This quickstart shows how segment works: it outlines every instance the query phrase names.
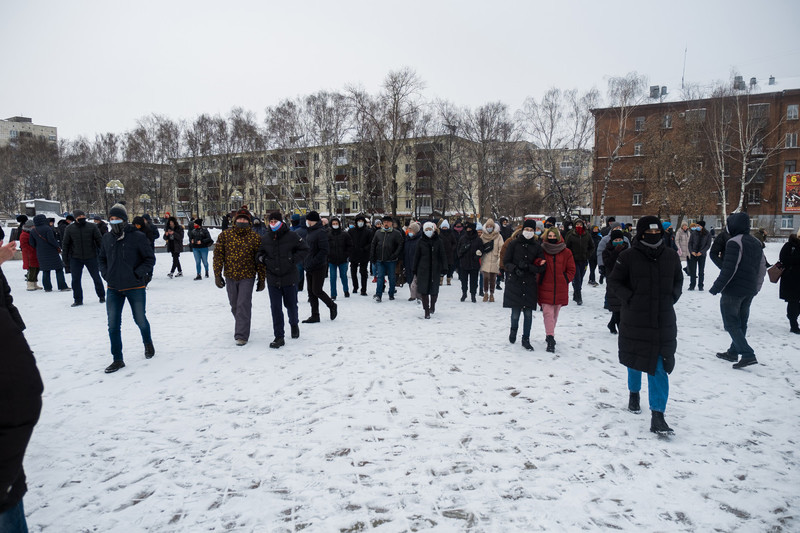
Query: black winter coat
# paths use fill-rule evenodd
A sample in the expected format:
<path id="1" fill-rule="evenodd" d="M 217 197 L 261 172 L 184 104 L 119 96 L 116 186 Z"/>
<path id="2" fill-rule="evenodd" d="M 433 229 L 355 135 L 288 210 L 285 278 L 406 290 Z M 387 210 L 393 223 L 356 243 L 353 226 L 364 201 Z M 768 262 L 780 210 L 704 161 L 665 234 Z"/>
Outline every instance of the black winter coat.
<path id="1" fill-rule="evenodd" d="M 0 514 L 4 513 L 18 504 L 27 490 L 25 473 L 23 467 L 23 458 L 34 427 L 41 411 L 43 384 L 32 352 L 25 339 L 21 329 L 9 307 L 0 304 L 0 338 L 2 342 L 0 353 Z"/>
<path id="2" fill-rule="evenodd" d="M 386 262 L 397 261 L 401 258 L 404 247 L 404 234 L 395 228 L 390 233 L 380 229 L 375 232 L 372 242 L 370 253 L 370 259 L 373 263 L 378 262 Z"/>
<path id="3" fill-rule="evenodd" d="M 714 239 L 709 252 L 709 257 L 716 266 L 721 269 L 722 267 L 724 257 L 724 253 L 727 242 L 730 238 L 730 234 L 724 228 Z"/>
<path id="4" fill-rule="evenodd" d="M 440 276 L 447 274 L 448 264 L 444 243 L 436 232 L 429 238 L 423 234 L 417 241 L 412 270 L 417 281 L 417 292 L 422 295 L 438 295 L 439 291 L 439 282 Z"/>
<path id="5" fill-rule="evenodd" d="M 619 256 L 623 251 L 629 248 L 629 245 L 624 240 L 622 245 L 618 247 L 613 246 L 613 244 L 609 244 L 603 251 L 603 260 L 606 271 L 606 277 L 610 277 Z M 614 291 L 610 289 L 610 285 L 606 284 L 606 295 L 608 308 L 613 312 L 619 312 L 621 309 L 622 303 Z"/>
<path id="6" fill-rule="evenodd" d="M 455 231 L 451 229 L 440 229 L 439 236 L 444 246 L 446 256 L 448 260 L 448 269 L 454 265 L 456 261 L 456 255 L 455 255 L 457 244 L 457 236 Z"/>
<path id="7" fill-rule="evenodd" d="M 710 234 L 704 227 L 700 230 L 691 230 L 688 247 L 690 254 L 697 253 L 706 254 L 712 245 L 712 239 Z"/>
<path id="8" fill-rule="evenodd" d="M 766 272 L 766 261 L 760 241 L 749 234 L 750 228 L 749 216 L 745 213 L 734 213 L 727 218 L 727 229 L 731 237 L 726 243 L 724 255 L 719 275 L 710 289 L 708 293 L 715 294 L 722 292 L 728 295 L 741 297 L 754 296 L 760 291 Z"/>
<path id="9" fill-rule="evenodd" d="M 102 237 L 96 224 L 91 223 L 87 221 L 83 225 L 76 221 L 75 223 L 71 224 L 66 228 L 62 245 L 62 253 L 63 257 L 84 260 L 95 259 L 100 246 Z"/>
<path id="10" fill-rule="evenodd" d="M 459 263 L 459 268 L 466 270 L 480 270 L 479 256 L 474 253 L 482 247 L 482 242 L 475 231 L 469 232 L 465 231 L 458 243 L 457 250 L 457 255 Z"/>
<path id="11" fill-rule="evenodd" d="M 504 269 L 507 274 L 503 300 L 503 308 L 528 308 L 535 309 L 538 303 L 538 291 L 537 274 L 544 273 L 546 265 L 537 266 L 533 263 L 538 259 L 545 260 L 545 254 L 539 242 L 534 239 L 526 239 L 521 234 L 516 238 L 512 239 L 506 248 L 503 258 Z"/>
<path id="12" fill-rule="evenodd" d="M 621 301 L 621 315 L 618 344 L 620 362 L 627 367 L 654 375 L 659 355 L 663 357 L 665 370 L 670 374 L 674 367 L 677 342 L 677 326 L 674 305 L 681 296 L 683 277 L 679 257 L 675 251 L 665 247 L 662 240 L 658 248 L 652 249 L 644 245 L 640 239 L 634 239 L 632 246 L 620 254 L 608 279 L 609 287 Z"/>
<path id="13" fill-rule="evenodd" d="M 326 269 L 328 264 L 329 244 L 328 233 L 322 226 L 320 222 L 319 222 L 308 228 L 306 241 L 309 248 L 308 254 L 305 258 L 303 264 L 305 271 L 310 272 L 321 269 Z"/>
<path id="14" fill-rule="evenodd" d="M 194 228 L 189 231 L 189 239 L 190 249 L 198 249 L 207 248 L 212 245 L 214 241 L 209 232 L 207 228 L 199 227 L 201 228 L 194 229 Z M 200 244 L 197 244 L 196 241 L 200 241 Z"/>
<path id="15" fill-rule="evenodd" d="M 331 229 L 329 233 L 329 246 L 328 263 L 337 265 L 348 262 L 353 248 L 353 242 L 349 232 L 342 231 L 341 227 L 337 229 Z"/>
<path id="16" fill-rule="evenodd" d="M 10 316 L 21 331 L 25 330 L 26 326 L 17 308 L 13 303 L 13 298 L 11 295 L 11 290 L 6 278 L 1 268 L 0 269 L 0 307 L 8 310 Z"/>
<path id="17" fill-rule="evenodd" d="M 60 247 L 55 235 L 53 228 L 49 226 L 45 216 L 40 214 L 34 217 L 34 222 L 35 226 L 30 230 L 30 244 L 36 251 L 40 270 L 58 270 L 64 267 L 60 255 Z"/>
<path id="18" fill-rule="evenodd" d="M 410 237 L 407 235 L 405 238 L 403 264 L 405 277 L 410 283 L 413 279 L 414 271 L 414 265 L 417 246 L 422 234 L 421 232 Z"/>
<path id="19" fill-rule="evenodd" d="M 286 224 L 282 224 L 278 230 L 261 237 L 261 245 L 257 253 L 257 260 L 265 265 L 267 281 L 271 286 L 280 287 L 295 285 L 299 282 L 297 264 L 303 263 L 309 252 L 309 246 L 296 232 L 290 231 Z"/>
<path id="20" fill-rule="evenodd" d="M 576 263 L 581 262 L 588 262 L 591 255 L 596 254 L 594 240 L 589 231 L 584 231 L 583 235 L 579 235 L 574 229 L 573 231 L 568 232 L 565 239 L 566 247 L 573 253 L 573 258 Z"/>
<path id="21" fill-rule="evenodd" d="M 793 234 L 780 251 L 779 260 L 785 267 L 780 279 L 779 297 L 786 301 L 800 301 L 800 240 Z"/>
<path id="22" fill-rule="evenodd" d="M 365 224 L 362 228 L 356 227 L 350 230 L 348 233 L 350 235 L 353 246 L 350 255 L 350 261 L 354 263 L 360 263 L 370 261 L 370 249 L 373 237 L 373 231 Z"/>
<path id="23" fill-rule="evenodd" d="M 163 237 L 166 242 L 166 248 L 168 252 L 175 253 L 179 253 L 183 252 L 183 245 L 184 231 L 183 227 L 178 224 L 176 224 L 173 228 L 167 227 Z M 173 234 L 167 234 L 168 230 L 172 230 Z"/>
<path id="24" fill-rule="evenodd" d="M 100 272 L 110 288 L 121 291 L 136 288 L 143 288 L 151 277 L 155 260 L 154 252 L 144 233 L 137 231 L 135 226 L 128 224 L 123 230 L 123 238 L 118 240 L 112 231 L 103 236 L 98 259 Z"/>

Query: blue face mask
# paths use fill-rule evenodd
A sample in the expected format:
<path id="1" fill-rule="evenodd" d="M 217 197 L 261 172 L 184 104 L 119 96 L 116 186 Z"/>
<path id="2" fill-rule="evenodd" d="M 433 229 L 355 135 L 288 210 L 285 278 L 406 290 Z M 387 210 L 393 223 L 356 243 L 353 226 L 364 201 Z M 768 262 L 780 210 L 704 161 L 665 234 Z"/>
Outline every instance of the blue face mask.
<path id="1" fill-rule="evenodd" d="M 387 228 L 383 228 L 384 233 L 385 232 L 389 232 L 393 231 L 393 228 L 391 227 Z"/>
<path id="2" fill-rule="evenodd" d="M 113 225 L 119 224 L 123 223 L 123 220 L 119 219 L 114 219 L 116 220 L 109 220 L 109 223 Z"/>
<path id="3" fill-rule="evenodd" d="M 278 222 L 274 225 L 270 223 L 270 229 L 274 232 L 278 230 L 282 225 L 282 222 Z"/>
<path id="4" fill-rule="evenodd" d="M 691 228 L 695 231 L 701 231 L 702 228 L 698 226 L 697 226 L 693 228 Z"/>

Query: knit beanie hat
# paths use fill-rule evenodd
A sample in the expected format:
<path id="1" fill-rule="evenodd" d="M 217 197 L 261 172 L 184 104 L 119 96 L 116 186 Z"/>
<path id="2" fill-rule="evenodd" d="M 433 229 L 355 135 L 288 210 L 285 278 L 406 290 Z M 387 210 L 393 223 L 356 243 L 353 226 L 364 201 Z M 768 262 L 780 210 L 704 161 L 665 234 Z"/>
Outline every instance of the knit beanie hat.
<path id="1" fill-rule="evenodd" d="M 476 222 L 475 227 L 476 231 L 483 231 L 483 226 L 480 222 Z"/>
<path id="2" fill-rule="evenodd" d="M 535 220 L 531 219 L 526 219 L 523 224 L 523 228 L 531 228 L 535 230 L 537 226 L 537 224 Z"/>
<path id="3" fill-rule="evenodd" d="M 283 220 L 281 213 L 276 211 L 269 214 L 268 221 L 274 221 L 272 220 L 281 221 L 282 223 Z"/>
<path id="4" fill-rule="evenodd" d="M 651 230 L 656 229 L 663 234 L 663 228 L 661 222 L 658 217 L 654 216 L 646 216 L 639 219 L 636 228 L 636 234 L 639 239 L 647 230 Z"/>
<path id="5" fill-rule="evenodd" d="M 25 215 L 20 215 L 16 217 L 16 219 L 18 223 L 23 225 L 28 221 L 28 217 Z"/>
<path id="6" fill-rule="evenodd" d="M 423 230 L 436 230 L 436 224 L 432 222 L 426 222 L 423 226 Z"/>
<path id="7" fill-rule="evenodd" d="M 246 205 L 240 208 L 235 214 L 233 218 L 234 224 L 237 218 L 246 218 L 251 224 L 253 219 L 252 215 L 249 211 Z"/>
<path id="8" fill-rule="evenodd" d="M 128 221 L 128 216 L 127 211 L 124 205 L 117 203 L 110 209 L 109 213 L 109 217 L 116 217 L 121 219 L 126 222 Z"/>
<path id="9" fill-rule="evenodd" d="M 76 219 L 81 216 L 85 217 L 86 215 L 86 214 L 83 210 L 77 209 L 76 208 L 73 212 L 73 215 Z"/>
<path id="10" fill-rule="evenodd" d="M 320 222 L 321 218 L 318 212 L 312 210 L 306 214 L 306 220 L 309 221 L 316 222 Z"/>
<path id="11" fill-rule="evenodd" d="M 199 218 L 197 218 L 197 219 L 193 221 L 194 226 L 195 225 L 202 226 L 203 224 L 203 219 Z"/>
<path id="12" fill-rule="evenodd" d="M 134 217 L 132 224 L 137 225 L 144 227 L 145 226 L 145 222 L 143 217 L 139 216 Z"/>
<path id="13" fill-rule="evenodd" d="M 411 233 L 415 234 L 415 235 L 420 233 L 420 228 L 421 230 L 419 223 L 415 222 L 412 222 L 408 227 L 408 232 Z"/>
<path id="14" fill-rule="evenodd" d="M 439 227 L 442 229 L 449 229 L 450 227 L 450 225 L 447 219 L 443 219 L 440 223 Z"/>
<path id="15" fill-rule="evenodd" d="M 624 238 L 624 234 L 621 230 L 617 229 L 613 229 L 609 234 L 610 241 L 613 241 L 617 239 L 622 239 Z"/>

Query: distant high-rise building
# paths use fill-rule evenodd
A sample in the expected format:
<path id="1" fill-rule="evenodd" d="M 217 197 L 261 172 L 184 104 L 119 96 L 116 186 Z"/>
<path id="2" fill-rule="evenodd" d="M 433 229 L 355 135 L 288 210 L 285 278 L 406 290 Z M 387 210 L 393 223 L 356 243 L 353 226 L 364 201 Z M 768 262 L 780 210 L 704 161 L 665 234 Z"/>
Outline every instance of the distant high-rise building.
<path id="1" fill-rule="evenodd" d="M 21 138 L 30 137 L 36 137 L 56 143 L 57 139 L 57 127 L 38 125 L 33 123 L 31 118 L 19 116 L 15 116 L 0 121 L 0 147 L 6 146 L 17 141 Z"/>

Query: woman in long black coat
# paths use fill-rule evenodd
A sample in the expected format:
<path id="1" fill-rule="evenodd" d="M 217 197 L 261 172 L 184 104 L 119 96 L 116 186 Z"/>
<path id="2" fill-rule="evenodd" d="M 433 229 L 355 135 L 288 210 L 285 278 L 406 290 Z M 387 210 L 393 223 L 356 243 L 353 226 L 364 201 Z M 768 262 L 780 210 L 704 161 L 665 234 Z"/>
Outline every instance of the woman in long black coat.
<path id="1" fill-rule="evenodd" d="M 504 270 L 507 274 L 503 302 L 503 308 L 511 308 L 511 324 L 509 336 L 509 342 L 513 344 L 516 340 L 520 315 L 524 316 L 523 324 L 522 345 L 526 350 L 533 350 L 530 340 L 530 333 L 532 322 L 532 311 L 536 308 L 538 300 L 538 291 L 537 274 L 544 272 L 545 268 L 545 257 L 543 249 L 536 239 L 535 234 L 536 225 L 535 221 L 529 220 L 524 223 L 522 231 L 508 243 L 502 261 Z"/>
<path id="2" fill-rule="evenodd" d="M 608 280 L 609 287 L 622 302 L 618 345 L 620 362 L 628 368 L 629 410 L 636 413 L 640 412 L 639 400 L 642 372 L 648 373 L 648 389 L 651 414 L 651 431 L 660 434 L 672 434 L 664 419 L 669 388 L 668 375 L 674 368 L 677 343 L 677 323 L 674 306 L 681 294 L 683 277 L 680 260 L 676 251 L 666 247 L 663 237 L 663 228 L 659 219 L 654 216 L 644 216 L 637 222 L 637 232 L 630 249 L 621 253 Z"/>
<path id="3" fill-rule="evenodd" d="M 790 236 L 788 241 L 782 248 L 780 252 L 779 259 L 784 268 L 780 281 L 779 293 L 779 297 L 787 302 L 787 316 L 790 322 L 790 331 L 796 334 L 800 334 L 800 327 L 798 327 L 798 318 L 800 315 L 800 229 L 798 233 Z"/>
<path id="4" fill-rule="evenodd" d="M 612 271 L 620 254 L 629 247 L 624 238 L 624 234 L 620 229 L 615 229 L 610 232 L 609 243 L 603 251 L 603 261 L 606 271 L 606 275 L 610 277 Z M 606 296 L 607 308 L 613 313 L 607 326 L 612 334 L 617 334 L 617 326 L 620 324 L 620 313 L 622 302 L 610 288 L 609 285 L 606 285 Z"/>
<path id="5" fill-rule="evenodd" d="M 64 266 L 60 255 L 61 251 L 60 246 L 57 241 L 54 230 L 48 223 L 48 219 L 43 214 L 39 214 L 34 217 L 34 226 L 30 232 L 30 245 L 35 248 L 40 270 L 43 276 L 42 281 L 45 292 L 52 292 L 52 285 L 50 272 L 55 271 L 57 283 L 59 291 L 67 291 L 71 289 L 67 286 L 64 274 Z"/>
<path id="6" fill-rule="evenodd" d="M 435 306 L 438 299 L 440 276 L 446 275 L 448 267 L 448 261 L 444 244 L 437 232 L 434 222 L 426 222 L 423 226 L 422 236 L 417 242 L 412 271 L 417 282 L 417 290 L 423 305 L 426 319 L 429 319 L 431 314 L 435 312 Z"/>

